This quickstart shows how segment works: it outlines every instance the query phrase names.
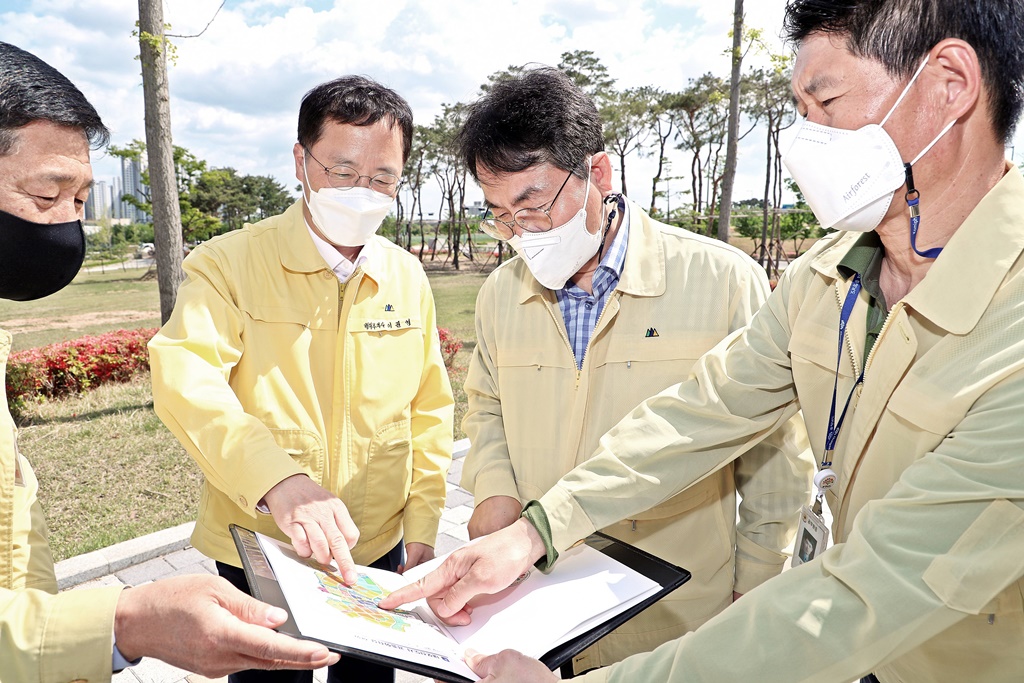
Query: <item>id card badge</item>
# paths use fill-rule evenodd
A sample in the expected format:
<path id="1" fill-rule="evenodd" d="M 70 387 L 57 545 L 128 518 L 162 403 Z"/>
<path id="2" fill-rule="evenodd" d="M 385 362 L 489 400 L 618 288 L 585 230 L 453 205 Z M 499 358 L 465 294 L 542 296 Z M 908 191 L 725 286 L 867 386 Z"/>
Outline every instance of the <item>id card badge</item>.
<path id="1" fill-rule="evenodd" d="M 824 552 L 827 546 L 829 535 L 829 530 L 821 514 L 816 512 L 809 506 L 805 505 L 801 510 L 800 521 L 797 529 L 796 542 L 794 549 L 791 566 L 795 567 L 811 560 Z"/>

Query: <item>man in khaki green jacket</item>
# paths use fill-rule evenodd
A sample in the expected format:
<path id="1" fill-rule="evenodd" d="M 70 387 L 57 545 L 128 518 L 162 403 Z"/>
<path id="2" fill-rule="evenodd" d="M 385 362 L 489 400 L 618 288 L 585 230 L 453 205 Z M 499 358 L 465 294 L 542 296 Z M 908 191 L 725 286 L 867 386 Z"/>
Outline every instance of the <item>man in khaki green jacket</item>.
<path id="1" fill-rule="evenodd" d="M 150 343 L 155 410 L 194 458 L 205 475 L 193 545 L 218 562 L 218 571 L 242 589 L 247 585 L 228 527 L 236 524 L 292 543 L 299 554 L 326 563 L 335 558 L 349 581 L 355 580 L 353 562 L 398 572 L 430 559 L 445 498 L 452 443 L 453 397 L 441 353 L 431 289 L 421 264 L 407 252 L 375 234 L 393 202 L 400 173 L 411 146 L 412 116 L 407 103 L 396 93 L 363 77 L 344 77 L 315 87 L 302 98 L 294 157 L 297 177 L 303 184 L 304 197 L 282 214 L 208 241 L 189 254 L 173 315 Z M 345 657 L 331 672 L 331 680 L 391 680 L 393 670 Z M 311 681 L 309 674 L 242 672 L 231 681 Z"/>
<path id="2" fill-rule="evenodd" d="M 18 434 L 3 392 L 0 410 L 0 681 L 14 683 L 63 683 L 69 681 L 109 681 L 113 672 L 135 663 L 140 656 L 155 656 L 183 668 L 215 677 L 246 666 L 318 668 L 339 659 L 321 646 L 288 638 L 270 630 L 283 623 L 288 614 L 249 598 L 218 577 L 193 575 L 163 580 L 130 589 L 120 586 L 57 593 L 57 583 L 34 471 L 18 447 Z M 29 302 L 59 291 L 77 274 L 85 256 L 85 238 L 81 222 L 92 179 L 90 144 L 104 146 L 110 135 L 94 108 L 74 85 L 52 67 L 14 45 L 0 43 L 0 298 Z M 13 336 L 0 329 L 0 375 L 5 377 Z"/>
<path id="3" fill-rule="evenodd" d="M 764 270 L 734 247 L 656 222 L 632 202 L 612 192 L 610 159 L 603 151 L 601 124 L 591 99 L 557 69 L 534 69 L 495 85 L 471 110 L 459 139 L 469 168 L 480 181 L 494 216 L 483 223 L 497 238 L 514 237 L 523 225 L 508 226 L 512 213 L 529 229 L 530 212 L 559 226 L 585 203 L 587 220 L 579 225 L 597 235 L 578 270 L 564 272 L 552 289 L 541 284 L 530 270 L 539 262 L 529 246 L 514 240 L 521 255 L 496 269 L 482 286 L 476 305 L 477 343 L 465 385 L 469 406 L 463 425 L 471 443 L 461 483 L 475 495 L 475 509 L 469 524 L 471 538 L 491 533 L 517 519 L 525 502 L 537 498 L 596 449 L 599 437 L 641 401 L 686 377 L 694 361 L 729 333 L 745 326 L 770 293 Z M 694 579 L 573 659 L 576 672 L 607 665 L 691 631 L 733 602 L 734 592 L 743 594 L 781 571 L 801 507 L 810 500 L 812 460 L 806 450 L 806 435 L 798 416 L 789 427 L 686 491 L 602 530 L 690 570 Z M 586 171 L 541 160 L 525 169 L 501 167 L 499 157 L 512 151 L 575 159 Z M 550 214 L 519 209 L 543 204 Z M 561 252 L 555 257 L 571 265 L 575 256 Z M 737 525 L 737 488 L 742 498 Z M 562 129 L 551 121 L 574 121 Z M 558 226 L 538 236 L 567 230 Z"/>
<path id="4" fill-rule="evenodd" d="M 587 677 L 591 681 L 735 681 L 837 683 L 859 678 L 886 683 L 1013 683 L 1024 679 L 1024 395 L 1024 177 L 1004 159 L 1004 150 L 1024 105 L 1024 1 L 957 3 L 934 0 L 834 3 L 795 0 L 787 6 L 787 32 L 799 47 L 792 83 L 804 124 L 785 160 L 821 221 L 850 230 L 823 241 L 790 268 L 747 330 L 723 342 L 698 362 L 691 379 L 648 400 L 603 437 L 597 453 L 527 508 L 526 519 L 472 547 L 416 589 L 394 596 L 385 606 L 419 593 L 446 595 L 438 610 L 447 618 L 459 615 L 464 599 L 505 584 L 533 560 L 554 556 L 586 533 L 656 502 L 719 468 L 802 409 L 815 453 L 823 455 L 821 486 L 833 511 L 835 545 L 814 559 L 767 582 L 692 634 Z M 491 658 L 470 658 L 476 671 L 494 681 L 551 680 L 541 664 L 510 652 Z"/>

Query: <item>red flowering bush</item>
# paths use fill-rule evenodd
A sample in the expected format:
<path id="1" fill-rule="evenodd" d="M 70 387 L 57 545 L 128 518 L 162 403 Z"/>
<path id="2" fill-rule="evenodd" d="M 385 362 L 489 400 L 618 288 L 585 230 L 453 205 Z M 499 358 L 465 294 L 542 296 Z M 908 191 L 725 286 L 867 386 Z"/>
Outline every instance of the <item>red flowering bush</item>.
<path id="1" fill-rule="evenodd" d="M 451 369 L 454 358 L 463 346 L 463 342 L 456 337 L 446 328 L 438 328 L 438 332 L 441 344 L 441 349 L 444 362 L 446 368 Z"/>
<path id="2" fill-rule="evenodd" d="M 7 364 L 6 387 L 8 402 L 12 414 L 17 419 L 30 402 L 69 395 L 106 383 L 128 381 L 134 374 L 150 369 L 147 343 L 158 330 L 152 329 L 119 330 L 96 336 L 90 335 L 77 339 L 19 352 L 11 355 Z"/>

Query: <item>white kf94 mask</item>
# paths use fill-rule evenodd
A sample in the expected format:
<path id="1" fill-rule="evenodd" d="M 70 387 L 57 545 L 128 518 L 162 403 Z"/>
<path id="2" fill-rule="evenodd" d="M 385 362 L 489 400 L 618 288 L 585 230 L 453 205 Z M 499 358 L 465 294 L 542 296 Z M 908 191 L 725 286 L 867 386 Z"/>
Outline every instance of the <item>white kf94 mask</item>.
<path id="1" fill-rule="evenodd" d="M 804 121 L 783 160 L 822 227 L 857 232 L 870 232 L 878 226 L 891 204 L 894 194 L 906 181 L 907 169 L 894 142 L 883 127 L 909 90 L 927 63 L 927 58 L 919 67 L 891 109 L 879 124 L 871 124 L 855 130 L 839 129 Z M 938 142 L 954 124 L 955 120 L 948 123 L 934 140 L 910 162 L 911 167 Z"/>
<path id="2" fill-rule="evenodd" d="M 353 247 L 363 246 L 376 233 L 395 201 L 393 197 L 359 186 L 346 189 L 325 187 L 315 191 L 309 191 L 308 199 L 305 192 L 309 188 L 307 175 L 303 196 L 314 223 L 326 240 L 336 246 Z M 305 175 L 305 155 L 303 155 L 303 167 Z"/>
<path id="3" fill-rule="evenodd" d="M 544 232 L 524 232 L 509 239 L 508 242 L 524 260 L 530 271 L 540 284 L 549 289 L 556 290 L 562 288 L 568 279 L 578 272 L 581 267 L 597 253 L 602 241 L 603 230 L 593 234 L 588 231 L 586 225 L 586 205 L 589 197 L 590 175 L 588 170 L 585 199 L 582 208 L 564 224 Z"/>

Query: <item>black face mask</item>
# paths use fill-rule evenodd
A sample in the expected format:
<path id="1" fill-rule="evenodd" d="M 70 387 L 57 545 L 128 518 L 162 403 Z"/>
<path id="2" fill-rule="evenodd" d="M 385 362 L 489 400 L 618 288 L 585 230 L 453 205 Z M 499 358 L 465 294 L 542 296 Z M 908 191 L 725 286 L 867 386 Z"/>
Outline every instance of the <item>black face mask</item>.
<path id="1" fill-rule="evenodd" d="M 22 301 L 34 300 L 53 294 L 69 284 L 78 272 L 84 260 L 85 252 L 85 235 L 80 221 L 50 224 L 35 223 L 0 210 L 0 298 Z"/>

